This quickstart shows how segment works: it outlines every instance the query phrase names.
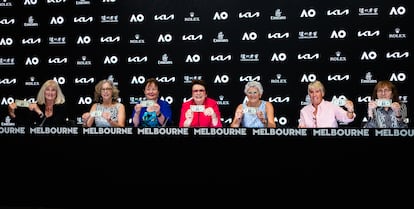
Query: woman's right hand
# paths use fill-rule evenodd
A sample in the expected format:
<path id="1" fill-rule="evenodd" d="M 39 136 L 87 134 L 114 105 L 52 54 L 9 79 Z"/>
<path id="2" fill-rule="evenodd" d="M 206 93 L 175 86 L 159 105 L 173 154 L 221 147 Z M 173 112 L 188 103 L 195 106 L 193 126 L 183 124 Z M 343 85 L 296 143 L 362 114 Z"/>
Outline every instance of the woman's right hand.
<path id="1" fill-rule="evenodd" d="M 368 104 L 368 115 L 369 117 L 373 117 L 373 113 L 374 109 L 378 108 L 377 107 L 377 103 L 374 101 L 370 101 Z"/>

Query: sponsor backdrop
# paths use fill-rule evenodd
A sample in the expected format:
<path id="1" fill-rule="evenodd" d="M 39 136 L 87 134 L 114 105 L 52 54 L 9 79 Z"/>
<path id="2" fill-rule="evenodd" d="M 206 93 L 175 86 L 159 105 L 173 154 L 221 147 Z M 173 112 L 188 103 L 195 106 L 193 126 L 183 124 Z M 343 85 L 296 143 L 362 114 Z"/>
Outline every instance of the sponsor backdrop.
<path id="1" fill-rule="evenodd" d="M 248 80 L 260 81 L 264 87 L 263 99 L 271 102 L 275 108 L 275 120 L 280 127 L 296 127 L 300 108 L 307 103 L 307 83 L 319 79 L 326 85 L 326 100 L 346 98 L 354 101 L 358 117 L 351 126 L 359 128 L 364 119 L 367 103 L 370 99 L 373 88 L 377 81 L 385 79 L 393 81 L 399 89 L 402 101 L 407 103 L 409 110 L 413 110 L 409 86 L 412 46 L 409 42 L 411 27 L 409 23 L 410 9 L 407 1 L 398 0 L 378 1 L 281 1 L 213 0 L 209 1 L 195 0 L 176 1 L 172 0 L 150 0 L 146 1 L 120 0 L 2 0 L 0 4 L 0 77 L 1 121 L 7 123 L 7 104 L 17 99 L 27 99 L 33 101 L 40 86 L 46 79 L 55 79 L 60 83 L 70 106 L 70 119 L 79 124 L 81 114 L 89 109 L 92 103 L 94 86 L 100 79 L 111 79 L 119 85 L 122 102 L 127 106 L 127 118 L 130 119 L 133 105 L 143 97 L 142 84 L 147 78 L 156 77 L 160 83 L 161 97 L 172 105 L 174 126 L 178 124 L 181 103 L 191 97 L 190 84 L 192 79 L 205 79 L 208 84 L 208 95 L 217 100 L 222 113 L 224 126 L 229 126 L 236 106 L 244 100 L 244 85 Z"/>
<path id="2" fill-rule="evenodd" d="M 103 198 L 123 191 L 109 186 L 145 183 L 268 183 L 318 183 L 328 182 L 332 185 L 339 181 L 348 185 L 363 180 L 363 185 L 380 182 L 383 187 L 390 181 L 394 185 L 405 185 L 414 174 L 411 168 L 413 156 L 413 129 L 360 129 L 375 82 L 385 79 L 394 82 L 400 91 L 402 101 L 407 103 L 411 120 L 412 114 L 412 60 L 412 8 L 409 0 L 346 0 L 342 1 L 322 0 L 259 1 L 241 0 L 0 0 L 0 108 L 1 130 L 0 163 L 2 167 L 0 184 L 7 193 L 7 205 L 70 208 L 79 207 L 79 195 L 96 204 L 107 204 L 114 198 Z M 112 79 L 119 87 L 122 101 L 126 106 L 129 120 L 133 105 L 143 97 L 143 81 L 154 76 L 161 82 L 161 97 L 172 105 L 174 126 L 178 124 L 181 103 L 191 97 L 190 84 L 192 79 L 205 79 L 209 86 L 207 94 L 218 101 L 225 127 L 229 126 L 236 106 L 244 100 L 243 87 L 248 80 L 260 81 L 264 86 L 263 99 L 271 102 L 275 108 L 275 116 L 279 129 L 204 129 L 181 129 L 174 127 L 155 129 L 135 129 L 131 127 L 116 129 L 66 127 L 67 136 L 58 134 L 56 127 L 34 128 L 35 134 L 28 127 L 8 127 L 7 104 L 17 99 L 34 100 L 39 87 L 46 79 L 54 79 L 61 84 L 69 105 L 70 119 L 79 124 L 80 115 L 90 108 L 95 84 L 102 79 Z M 327 88 L 326 100 L 348 98 L 354 101 L 358 116 L 351 129 L 296 129 L 300 108 L 307 103 L 307 84 L 317 79 L 321 80 Z M 98 199 L 94 200 L 90 194 L 104 194 Z M 73 137 L 85 135 L 100 135 L 97 137 Z M 198 198 L 204 195 L 194 192 Z"/>

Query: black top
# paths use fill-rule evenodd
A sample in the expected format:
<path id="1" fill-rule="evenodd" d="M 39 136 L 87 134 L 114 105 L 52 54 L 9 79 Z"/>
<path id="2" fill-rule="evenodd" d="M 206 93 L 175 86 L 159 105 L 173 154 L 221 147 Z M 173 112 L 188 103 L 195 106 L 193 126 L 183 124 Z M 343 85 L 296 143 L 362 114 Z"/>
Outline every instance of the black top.
<path id="1" fill-rule="evenodd" d="M 34 111 L 31 111 L 27 108 L 17 108 L 15 111 L 16 118 L 13 119 L 13 122 L 18 126 L 66 126 L 67 124 L 67 120 L 66 122 L 67 117 L 66 106 L 65 104 L 55 104 L 53 107 L 53 112 L 52 116 L 48 117 L 45 116 L 41 117 Z M 45 105 L 39 105 L 40 110 L 44 113 L 45 113 Z"/>

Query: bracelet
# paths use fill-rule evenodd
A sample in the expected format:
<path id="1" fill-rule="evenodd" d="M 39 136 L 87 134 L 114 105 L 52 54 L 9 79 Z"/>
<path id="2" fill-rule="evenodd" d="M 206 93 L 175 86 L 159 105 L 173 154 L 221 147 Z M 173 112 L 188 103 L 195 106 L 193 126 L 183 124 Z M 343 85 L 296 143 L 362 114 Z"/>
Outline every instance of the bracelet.
<path id="1" fill-rule="evenodd" d="M 162 113 L 160 112 L 157 116 L 158 118 L 161 117 Z"/>
<path id="2" fill-rule="evenodd" d="M 39 118 L 43 118 L 44 116 L 43 112 L 42 111 L 39 115 Z"/>

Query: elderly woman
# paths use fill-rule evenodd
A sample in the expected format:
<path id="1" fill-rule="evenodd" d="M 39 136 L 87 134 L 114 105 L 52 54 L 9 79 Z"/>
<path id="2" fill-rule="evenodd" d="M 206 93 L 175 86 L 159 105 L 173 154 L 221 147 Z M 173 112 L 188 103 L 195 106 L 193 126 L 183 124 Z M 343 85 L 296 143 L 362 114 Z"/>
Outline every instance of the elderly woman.
<path id="1" fill-rule="evenodd" d="M 144 83 L 144 88 L 143 92 L 145 96 L 145 100 L 142 101 L 134 106 L 134 109 L 132 113 L 132 121 L 134 127 L 159 127 L 169 125 L 171 125 L 172 119 L 171 121 L 172 113 L 171 108 L 168 102 L 159 99 L 159 94 L 160 94 L 158 81 L 154 78 L 148 78 Z"/>
<path id="2" fill-rule="evenodd" d="M 367 128 L 407 128 L 408 126 L 405 120 L 407 117 L 407 109 L 405 104 L 400 102 L 397 90 L 394 84 L 387 80 L 379 81 L 374 88 L 371 100 L 368 104 L 368 122 L 362 127 Z"/>
<path id="3" fill-rule="evenodd" d="M 85 127 L 91 127 L 94 123 L 96 127 L 125 127 L 125 120 L 126 116 L 125 109 L 124 105 L 118 101 L 119 95 L 119 91 L 116 85 L 115 86 L 111 80 L 102 80 L 97 84 L 95 86 L 94 99 L 95 103 L 91 107 L 90 111 L 83 114 L 82 117 Z"/>
<path id="4" fill-rule="evenodd" d="M 26 101 L 17 100 L 17 101 L 9 104 L 9 114 L 12 119 L 19 125 L 40 126 L 63 126 L 67 124 L 67 115 L 66 111 L 65 98 L 59 85 L 54 79 L 45 81 L 37 94 L 36 101 L 35 103 L 30 103 Z M 29 110 L 31 113 L 24 113 L 25 110 Z M 16 108 L 19 107 L 25 107 L 28 109 Z"/>
<path id="5" fill-rule="evenodd" d="M 344 107 L 347 109 L 345 110 L 339 106 L 329 101 L 324 100 L 325 93 L 325 89 L 323 85 L 320 81 L 315 81 L 308 84 L 308 94 L 310 98 L 310 104 L 307 105 L 300 110 L 300 118 L 298 128 L 338 128 L 338 122 L 342 122 L 343 124 L 347 124 L 355 120 L 356 115 L 354 112 L 354 106 L 352 101 L 346 99 Z"/>
<path id="6" fill-rule="evenodd" d="M 24 100 L 17 100 L 14 102 L 9 104 L 8 108 L 10 117 L 19 125 L 40 126 L 63 126 L 67 125 L 67 115 L 65 101 L 65 97 L 58 83 L 54 80 L 46 80 L 43 84 L 38 92 L 35 103 L 30 103 Z M 28 109 L 31 112 L 27 112 Z"/>
<path id="7" fill-rule="evenodd" d="M 192 80 L 192 98 L 189 100 L 183 103 L 181 109 L 179 127 L 222 127 L 221 119 L 221 115 L 218 106 L 217 102 L 213 99 L 208 97 L 207 94 L 206 83 L 202 80 Z"/>
<path id="8" fill-rule="evenodd" d="M 260 82 L 254 81 L 250 81 L 245 85 L 244 92 L 247 98 L 243 103 L 238 105 L 236 109 L 234 118 L 230 126 L 233 127 L 263 128 L 267 127 L 272 128 L 276 128 L 276 124 L 274 121 L 274 109 L 273 105 L 269 102 L 262 100 L 261 98 L 263 94 L 263 88 Z"/>

